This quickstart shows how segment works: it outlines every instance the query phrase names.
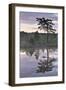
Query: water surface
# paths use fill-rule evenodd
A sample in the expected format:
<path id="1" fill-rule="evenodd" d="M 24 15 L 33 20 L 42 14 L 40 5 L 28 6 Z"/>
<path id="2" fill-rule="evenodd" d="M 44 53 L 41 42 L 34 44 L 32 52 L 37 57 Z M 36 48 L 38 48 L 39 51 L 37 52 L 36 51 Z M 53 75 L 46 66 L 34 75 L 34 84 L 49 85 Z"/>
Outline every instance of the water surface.
<path id="1" fill-rule="evenodd" d="M 44 77 L 49 76 L 57 76 L 58 74 L 58 52 L 57 48 L 53 48 L 49 49 L 49 60 L 47 60 L 47 49 L 45 48 L 35 49 L 37 48 L 33 49 L 35 48 L 27 48 L 29 49 L 25 48 L 27 49 L 22 49 L 20 52 L 20 66 L 19 64 L 20 68 L 20 78 L 29 77 L 37 77 L 46 76 Z"/>

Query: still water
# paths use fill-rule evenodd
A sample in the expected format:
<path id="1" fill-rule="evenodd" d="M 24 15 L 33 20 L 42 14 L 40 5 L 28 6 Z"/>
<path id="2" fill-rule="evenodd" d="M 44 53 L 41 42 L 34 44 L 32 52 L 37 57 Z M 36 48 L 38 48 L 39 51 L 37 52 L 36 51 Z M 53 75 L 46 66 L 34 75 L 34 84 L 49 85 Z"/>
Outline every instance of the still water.
<path id="1" fill-rule="evenodd" d="M 50 76 L 57 76 L 58 74 L 58 52 L 57 48 L 53 48 L 48 50 L 49 56 L 48 60 L 47 57 L 47 49 L 46 48 L 38 49 L 31 48 L 27 49 L 22 49 L 20 52 L 20 66 L 19 64 L 20 68 L 20 78 L 29 77 L 40 77 L 45 76 L 43 77 Z"/>

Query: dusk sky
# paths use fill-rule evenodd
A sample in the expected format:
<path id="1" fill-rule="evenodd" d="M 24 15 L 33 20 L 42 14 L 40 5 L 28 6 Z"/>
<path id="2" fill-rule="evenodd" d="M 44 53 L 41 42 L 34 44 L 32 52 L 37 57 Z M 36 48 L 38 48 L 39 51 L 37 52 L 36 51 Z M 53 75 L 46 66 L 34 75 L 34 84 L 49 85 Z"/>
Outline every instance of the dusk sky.
<path id="1" fill-rule="evenodd" d="M 20 12 L 19 17 L 19 18 L 20 31 L 28 32 L 32 33 L 31 32 L 39 31 L 37 32 L 43 33 L 43 30 L 40 31 L 38 28 L 38 24 L 37 26 L 38 22 L 37 23 L 36 18 L 42 18 L 43 17 L 47 19 L 48 17 L 48 19 L 52 19 L 54 24 L 55 24 L 53 28 L 56 29 L 56 33 L 58 29 L 58 14 L 56 13 L 46 13 L 32 12 Z"/>

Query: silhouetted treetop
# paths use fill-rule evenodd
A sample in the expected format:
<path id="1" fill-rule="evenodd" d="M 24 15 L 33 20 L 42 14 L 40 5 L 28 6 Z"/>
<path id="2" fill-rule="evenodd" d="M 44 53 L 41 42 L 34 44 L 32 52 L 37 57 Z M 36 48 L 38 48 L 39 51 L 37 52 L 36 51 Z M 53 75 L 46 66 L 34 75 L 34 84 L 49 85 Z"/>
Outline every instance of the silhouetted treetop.
<path id="1" fill-rule="evenodd" d="M 54 33 L 56 30 L 52 27 L 56 24 L 54 24 L 52 19 L 47 19 L 43 17 L 41 18 L 36 18 L 36 21 L 38 21 L 38 26 L 39 24 L 38 29 L 42 30 L 42 29 L 46 31 L 48 32 L 46 33 L 50 32 Z"/>

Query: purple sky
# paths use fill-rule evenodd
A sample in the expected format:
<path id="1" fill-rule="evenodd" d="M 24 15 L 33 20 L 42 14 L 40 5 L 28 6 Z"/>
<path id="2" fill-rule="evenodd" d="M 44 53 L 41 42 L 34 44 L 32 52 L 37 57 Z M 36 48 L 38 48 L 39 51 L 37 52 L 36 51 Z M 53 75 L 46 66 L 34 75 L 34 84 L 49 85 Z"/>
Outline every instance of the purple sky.
<path id="1" fill-rule="evenodd" d="M 23 12 L 21 11 L 19 15 L 20 29 L 20 31 L 30 32 L 34 32 L 34 31 L 38 30 L 38 24 L 37 26 L 38 21 L 37 23 L 36 18 L 40 18 L 44 17 L 45 18 L 52 19 L 54 24 L 55 24 L 54 27 L 57 31 L 58 29 L 58 14 L 56 13 L 46 13 L 32 12 Z"/>

